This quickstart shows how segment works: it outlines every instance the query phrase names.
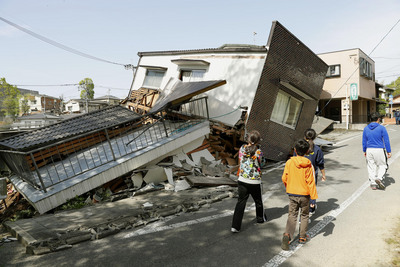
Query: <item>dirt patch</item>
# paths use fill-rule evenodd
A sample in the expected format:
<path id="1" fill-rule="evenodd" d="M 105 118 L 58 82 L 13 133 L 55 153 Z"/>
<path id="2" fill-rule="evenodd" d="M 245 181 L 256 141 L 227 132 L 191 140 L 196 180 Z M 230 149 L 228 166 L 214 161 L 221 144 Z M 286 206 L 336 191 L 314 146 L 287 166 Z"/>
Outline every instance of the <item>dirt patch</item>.
<path id="1" fill-rule="evenodd" d="M 385 239 L 386 242 L 389 246 L 389 252 L 391 253 L 392 257 L 391 262 L 392 266 L 400 266 L 400 218 L 397 219 L 396 225 L 390 234 L 391 237 Z"/>

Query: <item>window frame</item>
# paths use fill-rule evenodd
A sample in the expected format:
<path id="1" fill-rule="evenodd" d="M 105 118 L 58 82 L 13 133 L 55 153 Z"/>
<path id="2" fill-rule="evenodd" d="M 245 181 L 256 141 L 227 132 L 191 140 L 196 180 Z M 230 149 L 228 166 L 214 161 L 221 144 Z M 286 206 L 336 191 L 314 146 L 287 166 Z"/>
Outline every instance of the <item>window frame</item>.
<path id="1" fill-rule="evenodd" d="M 281 89 L 279 89 L 279 90 L 276 97 L 270 120 L 276 123 L 294 130 L 296 129 L 300 116 L 304 103 L 303 101 L 296 97 L 288 93 Z M 286 105 L 285 110 L 285 112 L 282 117 L 282 115 L 278 109 L 281 109 L 277 106 L 278 102 L 278 99 L 280 94 L 285 97 L 287 97 L 287 100 L 285 104 Z M 294 115 L 291 119 L 289 118 L 290 114 L 286 114 L 291 111 L 290 110 L 291 104 L 297 102 L 298 106 L 294 108 L 298 110 L 296 110 Z M 294 121 L 291 124 L 287 123 L 289 119 Z"/>
<path id="2" fill-rule="evenodd" d="M 181 68 L 179 74 L 179 80 L 181 80 L 183 82 L 188 82 L 203 81 L 206 73 L 208 71 L 205 69 L 200 69 L 202 68 L 197 69 Z M 199 78 L 195 77 L 193 81 L 192 78 L 192 76 L 193 72 L 197 72 L 199 73 L 201 72 L 203 74 L 201 78 Z M 188 81 L 184 81 L 184 77 L 183 74 L 185 73 L 189 73 L 190 71 L 190 76 Z"/>
<path id="3" fill-rule="evenodd" d="M 330 78 L 339 77 L 341 76 L 341 66 L 340 64 L 337 64 L 333 65 L 329 65 L 328 68 L 326 75 L 326 78 Z M 336 71 L 336 67 L 338 67 L 338 74 L 332 74 L 332 69 L 333 69 L 335 73 Z"/>
<path id="4" fill-rule="evenodd" d="M 372 68 L 372 63 L 369 62 L 366 58 L 360 57 L 359 60 L 360 64 L 359 66 L 360 72 L 360 76 L 366 77 L 368 79 L 373 80 L 374 78 L 374 74 Z"/>
<path id="5" fill-rule="evenodd" d="M 160 88 L 164 77 L 166 73 L 166 70 L 160 69 L 153 69 L 149 68 L 145 70 L 147 71 L 146 72 L 145 77 L 143 81 L 142 87 L 154 89 L 158 89 Z M 152 77 L 157 77 L 159 78 L 158 85 L 156 85 L 153 81 L 153 84 L 146 84 L 148 77 L 150 77 L 149 74 L 151 72 L 158 73 L 162 73 L 162 76 L 154 76 Z"/>

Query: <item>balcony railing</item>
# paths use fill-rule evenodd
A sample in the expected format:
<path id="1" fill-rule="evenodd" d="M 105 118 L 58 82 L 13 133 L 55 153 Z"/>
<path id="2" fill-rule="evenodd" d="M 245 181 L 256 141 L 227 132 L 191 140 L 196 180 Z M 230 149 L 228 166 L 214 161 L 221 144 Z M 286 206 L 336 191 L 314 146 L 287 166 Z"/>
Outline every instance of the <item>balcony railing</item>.
<path id="1" fill-rule="evenodd" d="M 131 154 L 185 130 L 208 119 L 207 97 L 202 97 L 164 110 L 160 112 L 148 114 L 135 118 L 129 121 L 111 128 L 103 128 L 55 143 L 27 152 L 0 150 L 0 157 L 14 173 L 26 182 L 38 189 L 46 191 L 48 187 L 63 182 L 125 156 Z"/>

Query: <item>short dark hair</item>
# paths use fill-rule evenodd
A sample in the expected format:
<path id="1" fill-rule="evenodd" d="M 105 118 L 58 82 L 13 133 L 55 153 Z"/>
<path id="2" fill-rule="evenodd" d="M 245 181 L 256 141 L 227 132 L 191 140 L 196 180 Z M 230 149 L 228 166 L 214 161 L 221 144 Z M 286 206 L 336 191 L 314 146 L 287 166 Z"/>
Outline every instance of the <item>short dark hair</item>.
<path id="1" fill-rule="evenodd" d="M 316 131 L 314 129 L 310 128 L 306 130 L 305 129 L 304 135 L 305 139 L 310 140 L 308 139 L 314 140 L 316 137 Z"/>
<path id="2" fill-rule="evenodd" d="M 308 151 L 310 146 L 308 142 L 302 138 L 295 143 L 296 154 L 300 156 L 304 156 Z"/>
<path id="3" fill-rule="evenodd" d="M 380 118 L 383 116 L 378 112 L 374 112 L 372 113 L 371 114 L 371 121 L 375 122 Z"/>

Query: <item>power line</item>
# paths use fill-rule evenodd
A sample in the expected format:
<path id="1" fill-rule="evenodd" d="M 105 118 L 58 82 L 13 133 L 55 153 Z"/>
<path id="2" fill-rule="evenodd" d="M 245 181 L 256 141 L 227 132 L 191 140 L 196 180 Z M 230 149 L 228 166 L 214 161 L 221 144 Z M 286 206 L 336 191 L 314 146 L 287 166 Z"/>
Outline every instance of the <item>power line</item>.
<path id="1" fill-rule="evenodd" d="M 77 50 L 64 45 L 60 43 L 38 34 L 25 28 L 5 19 L 1 17 L 0 16 L 0 20 L 1 20 L 10 25 L 34 37 L 54 46 L 74 54 L 85 57 L 91 59 L 107 63 L 124 66 L 127 70 L 129 68 L 130 64 L 123 64 L 110 61 L 103 59 L 84 53 Z"/>
<path id="2" fill-rule="evenodd" d="M 335 95 L 336 97 L 336 95 L 350 79 L 359 68 L 360 67 L 358 64 L 358 66 L 344 83 L 339 88 L 336 92 L 329 100 L 325 105 L 318 113 L 319 114 L 323 113 L 322 112 L 328 105 L 332 100 Z M 384 36 L 379 42 L 372 50 L 368 55 L 369 57 L 376 49 L 383 41 L 395 27 L 400 21 L 400 18 L 391 28 Z"/>
<path id="3" fill-rule="evenodd" d="M 52 87 L 69 86 L 76 86 L 80 84 L 76 83 L 73 83 L 75 84 L 50 84 L 44 85 L 46 84 L 38 85 L 39 84 L 33 85 L 26 85 L 28 84 L 22 85 L 18 84 L 14 86 L 25 87 Z M 93 85 L 96 86 L 93 88 L 103 88 L 117 90 L 131 90 L 128 88 L 117 88 L 108 86 L 100 85 L 95 85 L 97 84 Z"/>
<path id="4" fill-rule="evenodd" d="M 393 60 L 391 59 L 396 60 L 400 60 L 400 58 L 396 58 L 384 57 L 372 57 L 375 59 L 388 59 Z"/>
<path id="5" fill-rule="evenodd" d="M 14 85 L 17 86 L 27 86 L 27 87 L 31 86 L 35 86 L 48 87 L 53 87 L 58 86 L 56 87 L 61 86 L 75 86 L 80 84 L 76 83 L 73 83 L 75 84 L 66 84 L 50 85 Z"/>
<path id="6" fill-rule="evenodd" d="M 398 74 L 395 74 L 383 76 L 377 76 L 377 78 L 381 78 L 394 77 L 394 76 L 399 77 L 400 76 L 399 72 Z"/>

